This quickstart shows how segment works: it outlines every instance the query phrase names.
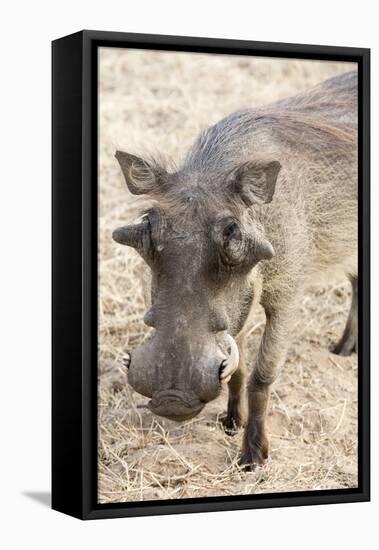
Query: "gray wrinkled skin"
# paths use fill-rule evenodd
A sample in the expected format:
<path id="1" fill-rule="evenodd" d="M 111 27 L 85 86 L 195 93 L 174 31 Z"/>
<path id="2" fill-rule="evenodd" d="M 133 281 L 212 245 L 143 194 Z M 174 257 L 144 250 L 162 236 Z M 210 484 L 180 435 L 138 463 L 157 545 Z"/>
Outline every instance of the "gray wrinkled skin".
<path id="1" fill-rule="evenodd" d="M 179 421 L 195 417 L 205 404 L 218 396 L 223 384 L 229 382 L 229 401 L 225 424 L 228 432 L 246 424 L 242 396 L 245 385 L 244 326 L 258 300 L 266 312 L 266 326 L 247 388 L 248 410 L 241 460 L 243 466 L 251 469 L 269 456 L 265 422 L 270 387 L 284 363 L 301 293 L 314 277 L 331 271 L 347 275 L 353 284 L 353 301 L 345 331 L 334 351 L 345 355 L 356 350 L 357 336 L 357 142 L 357 78 L 354 72 L 328 80 L 305 94 L 286 99 L 262 108 L 234 113 L 200 134 L 180 167 L 169 173 L 162 164 L 118 151 L 116 155 L 131 193 L 150 195 L 155 204 L 137 224 L 116 229 L 112 237 L 119 243 L 132 246 L 141 254 L 151 270 L 151 305 L 144 322 L 155 329 L 145 343 L 128 355 L 128 380 L 135 390 L 151 399 L 149 406 L 153 413 Z"/>

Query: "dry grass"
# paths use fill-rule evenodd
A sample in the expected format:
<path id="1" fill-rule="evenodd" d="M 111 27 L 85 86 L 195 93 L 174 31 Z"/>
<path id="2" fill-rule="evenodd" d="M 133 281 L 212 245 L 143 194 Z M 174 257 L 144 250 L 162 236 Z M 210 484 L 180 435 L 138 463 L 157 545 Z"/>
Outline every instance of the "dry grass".
<path id="1" fill-rule="evenodd" d="M 144 310 L 141 282 L 142 262 L 133 250 L 118 245 L 111 240 L 111 232 L 116 226 L 130 222 L 147 203 L 128 194 L 113 156 L 116 147 L 135 153 L 160 151 L 178 160 L 199 130 L 237 109 L 271 101 L 300 91 L 328 77 L 352 69 L 351 65 L 344 64 L 178 54 L 107 49 L 100 54 L 100 166 L 99 228 L 100 280 L 99 311 L 99 502 L 108 502 L 181 498 L 353 487 L 357 485 L 357 357 L 341 358 L 328 353 L 328 347 L 341 335 L 349 306 L 350 290 L 345 281 L 310 289 L 301 302 L 301 312 L 285 367 L 274 388 L 270 406 L 269 427 L 271 438 L 271 456 L 268 464 L 254 473 L 244 474 L 236 464 L 242 433 L 230 438 L 222 431 L 219 420 L 226 407 L 226 394 L 207 406 L 199 417 L 182 424 L 152 416 L 145 406 L 147 400 L 130 389 L 120 365 L 123 351 L 138 345 L 146 335 L 147 329 L 141 320 Z M 252 362 L 263 330 L 263 312 L 257 311 L 249 340 Z"/>

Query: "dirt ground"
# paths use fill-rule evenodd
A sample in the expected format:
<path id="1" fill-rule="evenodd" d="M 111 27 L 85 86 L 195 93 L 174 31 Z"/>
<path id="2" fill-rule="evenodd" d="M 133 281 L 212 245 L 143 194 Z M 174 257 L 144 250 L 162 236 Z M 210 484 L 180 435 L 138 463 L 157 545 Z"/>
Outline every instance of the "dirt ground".
<path id="1" fill-rule="evenodd" d="M 199 131 L 235 110 L 265 103 L 299 92 L 329 77 L 352 69 L 354 65 L 341 63 L 216 56 L 102 49 L 99 62 L 99 128 L 100 132 L 99 193 L 99 434 L 98 457 L 99 503 L 115 502 L 342 488 L 357 486 L 357 357 L 341 358 L 330 353 L 327 348 L 341 336 L 349 307 L 350 287 L 345 281 L 329 281 L 309 290 L 300 302 L 298 322 L 285 366 L 273 389 L 269 417 L 271 449 L 269 463 L 253 473 L 243 473 L 236 465 L 243 433 L 230 437 L 224 434 L 219 421 L 226 408 L 226 393 L 206 406 L 202 413 L 193 420 L 180 424 L 153 416 L 145 406 L 148 400 L 134 392 L 127 384 L 121 361 L 123 352 L 142 342 L 148 330 L 142 321 L 144 309 L 141 283 L 142 261 L 133 249 L 116 244 L 111 238 L 112 230 L 133 220 L 147 204 L 145 199 L 135 199 L 128 192 L 113 154 L 117 148 L 136 154 L 160 152 L 176 160 L 180 159 Z M 258 310 L 250 328 L 249 345 L 252 365 L 263 329 L 264 313 Z"/>

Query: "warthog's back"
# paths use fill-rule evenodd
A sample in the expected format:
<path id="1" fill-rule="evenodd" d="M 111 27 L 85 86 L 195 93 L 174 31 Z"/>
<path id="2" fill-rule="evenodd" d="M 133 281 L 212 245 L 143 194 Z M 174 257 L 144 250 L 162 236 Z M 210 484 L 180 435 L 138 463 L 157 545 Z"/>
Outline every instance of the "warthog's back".
<path id="1" fill-rule="evenodd" d="M 185 160 L 183 170 L 200 170 L 205 173 L 224 172 L 243 157 L 248 157 L 255 153 L 276 149 L 279 155 L 283 154 L 284 148 L 294 146 L 298 149 L 308 148 L 308 153 L 326 153 L 331 147 L 341 153 L 347 148 L 356 147 L 357 107 L 357 74 L 352 72 L 329 79 L 305 93 L 287 98 L 274 103 L 253 109 L 245 109 L 231 114 L 203 132 L 194 143 Z"/>
<path id="2" fill-rule="evenodd" d="M 357 74 L 353 72 L 331 78 L 307 92 L 254 109 L 247 109 L 232 114 L 208 129 L 199 136 L 186 158 L 181 170 L 199 174 L 198 183 L 209 193 L 216 193 L 220 180 L 239 162 L 262 157 L 280 161 L 282 167 L 272 203 L 262 208 L 261 219 L 277 253 L 275 260 L 268 263 L 265 268 L 268 277 L 276 277 L 278 271 L 287 272 L 289 277 L 294 270 L 303 270 L 305 274 L 332 269 L 352 273 L 356 273 L 357 213 Z"/>
<path id="3" fill-rule="evenodd" d="M 357 128 L 357 95 L 358 91 L 357 82 L 357 72 L 350 72 L 331 78 L 327 80 L 305 93 L 279 101 L 274 105 L 280 109 L 285 109 L 288 111 L 297 112 L 318 117 L 329 121 L 337 126 L 345 127 L 345 126 Z"/>

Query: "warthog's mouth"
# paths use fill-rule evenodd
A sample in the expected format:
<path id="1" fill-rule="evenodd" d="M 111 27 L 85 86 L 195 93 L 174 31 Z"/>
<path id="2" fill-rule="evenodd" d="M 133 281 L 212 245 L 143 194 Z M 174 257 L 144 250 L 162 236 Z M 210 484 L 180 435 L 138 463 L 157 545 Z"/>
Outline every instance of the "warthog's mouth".
<path id="1" fill-rule="evenodd" d="M 159 416 L 178 422 L 183 422 L 191 419 L 195 417 L 200 413 L 203 408 L 203 406 L 196 410 L 186 414 L 176 415 L 169 414 L 165 413 L 166 414 L 161 414 L 157 411 L 152 409 L 151 408 L 149 403 L 149 407 L 151 411 L 152 412 L 158 416 Z"/>
<path id="2" fill-rule="evenodd" d="M 151 400 L 148 404 L 149 409 L 155 414 L 175 421 L 180 422 L 194 418 L 204 407 L 205 403 L 196 398 L 192 400 L 188 401 L 179 392 L 167 390 L 160 393 Z"/>

